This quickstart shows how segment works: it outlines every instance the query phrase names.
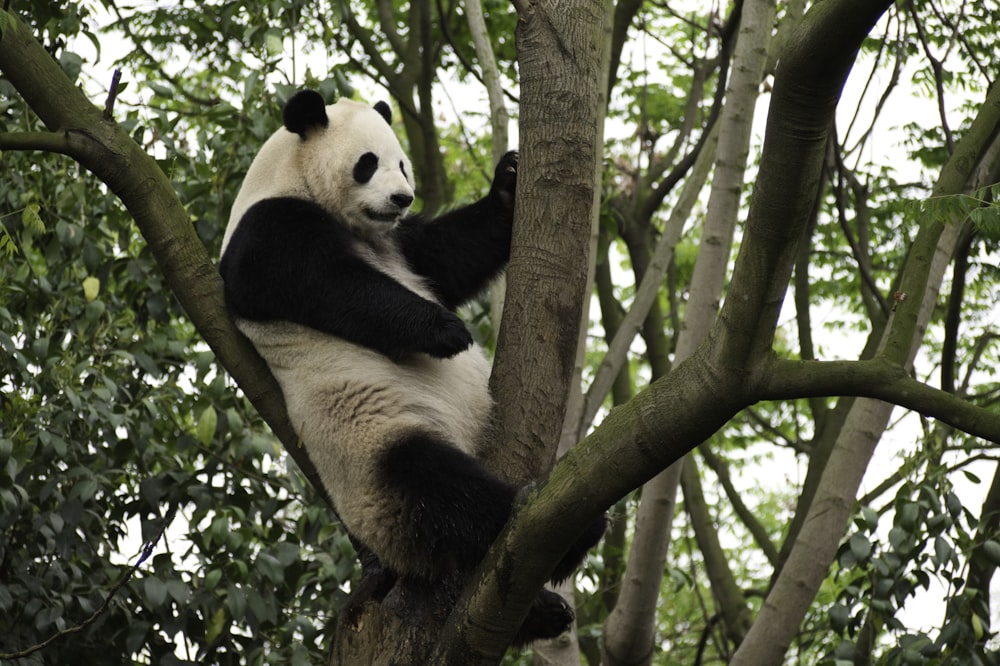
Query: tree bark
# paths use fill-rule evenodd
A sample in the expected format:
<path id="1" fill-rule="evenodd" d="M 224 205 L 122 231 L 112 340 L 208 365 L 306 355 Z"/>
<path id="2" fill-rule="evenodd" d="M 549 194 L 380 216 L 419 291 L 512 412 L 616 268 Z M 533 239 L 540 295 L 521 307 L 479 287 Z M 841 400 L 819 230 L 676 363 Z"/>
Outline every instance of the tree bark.
<path id="1" fill-rule="evenodd" d="M 701 484 L 700 474 L 692 457 L 688 455 L 681 473 L 681 482 L 686 509 L 691 521 L 699 551 L 702 555 L 705 572 L 709 582 L 717 614 L 722 620 L 722 630 L 730 645 L 738 647 L 751 623 L 749 608 L 744 595 L 731 571 L 718 534 L 717 525 L 709 510 Z"/>
<path id="2" fill-rule="evenodd" d="M 487 93 L 490 111 L 490 125 L 492 130 L 491 143 L 492 163 L 497 164 L 509 148 L 508 130 L 509 116 L 504 99 L 503 88 L 489 36 L 483 11 L 481 0 L 469 0 L 464 6 L 471 36 L 482 73 L 483 82 Z"/>
<path id="3" fill-rule="evenodd" d="M 608 8 L 604 0 L 574 0 L 568 4 L 544 0 L 519 6 L 517 41 L 521 82 L 519 174 L 511 257 L 507 272 L 507 290 L 490 391 L 497 402 L 495 468 L 519 485 L 537 478 L 551 468 L 559 441 L 577 354 L 578 329 L 588 282 L 592 222 L 597 216 L 602 149 L 603 89 Z"/>

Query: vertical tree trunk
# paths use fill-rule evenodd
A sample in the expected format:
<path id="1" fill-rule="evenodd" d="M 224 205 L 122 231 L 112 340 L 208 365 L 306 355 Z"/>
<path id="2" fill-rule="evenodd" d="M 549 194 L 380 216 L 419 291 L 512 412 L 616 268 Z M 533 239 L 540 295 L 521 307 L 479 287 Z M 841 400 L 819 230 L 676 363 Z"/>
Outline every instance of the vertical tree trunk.
<path id="1" fill-rule="evenodd" d="M 755 104 L 766 61 L 767 45 L 771 35 L 775 11 L 774 0 L 745 0 L 740 18 L 739 35 L 735 46 L 733 67 L 719 124 L 719 138 L 715 156 L 715 170 L 701 244 L 691 283 L 691 291 L 675 353 L 675 364 L 688 359 L 707 335 L 716 316 L 728 265 L 741 194 Z M 652 658 L 653 632 L 660 587 L 676 503 L 676 494 L 685 461 L 680 460 L 645 485 L 638 513 L 636 530 L 619 600 L 605 627 L 605 661 L 609 664 L 645 664 Z"/>
<path id="2" fill-rule="evenodd" d="M 497 404 L 497 467 L 516 483 L 525 483 L 550 469 L 560 437 L 575 364 L 583 302 L 588 289 L 591 231 L 599 200 L 605 61 L 609 8 L 605 0 L 576 0 L 560 3 L 544 0 L 533 3 L 518 3 L 519 19 L 517 41 L 521 80 L 520 128 L 520 158 L 514 232 L 506 296 L 491 389 Z"/>
<path id="3" fill-rule="evenodd" d="M 478 61 L 482 72 L 483 82 L 486 89 L 490 108 L 491 148 L 493 164 L 497 164 L 509 147 L 508 130 L 509 116 L 504 99 L 503 88 L 484 17 L 481 0 L 468 0 L 465 4 L 466 17 Z"/>
<path id="4" fill-rule="evenodd" d="M 504 93 L 499 72 L 487 29 L 482 7 L 481 0 L 468 0 L 465 5 L 467 21 L 479 64 L 482 71 L 483 82 L 486 89 L 490 108 L 491 144 L 492 164 L 496 165 L 509 149 L 509 122 L 510 118 L 504 99 Z M 491 319 L 494 332 L 499 327 L 502 315 L 503 300 L 506 288 L 505 276 L 500 276 L 489 290 L 489 303 Z"/>

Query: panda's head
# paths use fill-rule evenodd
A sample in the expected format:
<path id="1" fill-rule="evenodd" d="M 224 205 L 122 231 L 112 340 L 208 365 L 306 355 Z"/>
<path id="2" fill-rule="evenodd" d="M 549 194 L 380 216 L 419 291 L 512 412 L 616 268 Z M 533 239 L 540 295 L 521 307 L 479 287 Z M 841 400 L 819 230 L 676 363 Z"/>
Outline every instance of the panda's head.
<path id="1" fill-rule="evenodd" d="M 295 153 L 294 168 L 298 173 L 305 196 L 318 203 L 350 225 L 360 229 L 386 228 L 399 220 L 413 201 L 414 189 L 411 165 L 390 125 L 391 115 L 388 105 L 380 101 L 375 107 L 345 99 L 327 107 L 318 92 L 306 90 L 294 95 L 286 104 L 283 114 L 284 127 L 297 138 L 291 147 Z M 280 179 L 282 175 L 272 174 Z"/>

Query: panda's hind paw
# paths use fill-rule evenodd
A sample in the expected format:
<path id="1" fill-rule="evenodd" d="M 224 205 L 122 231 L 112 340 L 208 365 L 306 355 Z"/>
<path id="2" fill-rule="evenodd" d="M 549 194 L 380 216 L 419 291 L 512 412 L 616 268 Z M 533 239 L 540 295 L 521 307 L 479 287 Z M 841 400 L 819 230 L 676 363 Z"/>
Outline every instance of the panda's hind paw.
<path id="1" fill-rule="evenodd" d="M 575 619 L 575 613 L 566 601 L 558 594 L 550 590 L 543 588 L 538 594 L 533 602 L 526 618 L 514 640 L 515 645 L 522 646 L 536 640 L 555 638 L 570 628 L 571 624 Z"/>

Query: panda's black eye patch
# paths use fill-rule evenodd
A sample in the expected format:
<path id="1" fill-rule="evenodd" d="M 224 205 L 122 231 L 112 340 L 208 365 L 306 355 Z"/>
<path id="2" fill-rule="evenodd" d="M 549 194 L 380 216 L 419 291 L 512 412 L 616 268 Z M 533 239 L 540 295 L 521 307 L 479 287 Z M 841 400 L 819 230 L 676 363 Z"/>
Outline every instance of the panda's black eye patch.
<path id="1" fill-rule="evenodd" d="M 399 166 L 400 170 L 403 175 L 406 176 L 406 171 L 404 162 L 400 159 Z"/>
<path id="2" fill-rule="evenodd" d="M 357 183 L 362 184 L 369 182 L 375 173 L 378 167 L 378 157 L 373 153 L 369 152 L 362 155 L 358 160 L 353 169 L 353 177 Z"/>

